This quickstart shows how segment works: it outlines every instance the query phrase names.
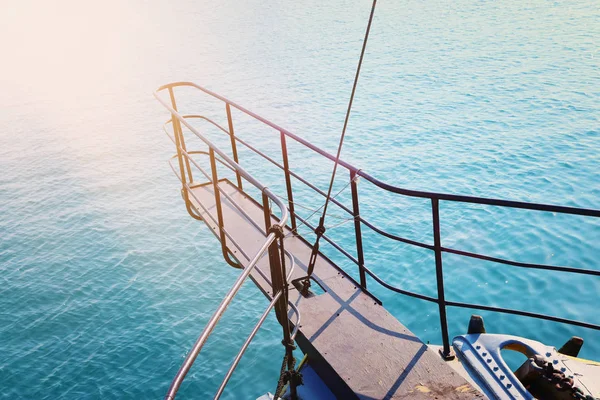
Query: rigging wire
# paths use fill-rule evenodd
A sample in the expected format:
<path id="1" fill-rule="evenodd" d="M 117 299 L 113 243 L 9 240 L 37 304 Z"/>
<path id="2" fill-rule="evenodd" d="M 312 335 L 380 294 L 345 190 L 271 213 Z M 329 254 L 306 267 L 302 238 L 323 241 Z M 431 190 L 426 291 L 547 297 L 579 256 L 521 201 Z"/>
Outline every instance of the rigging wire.
<path id="1" fill-rule="evenodd" d="M 375 11 L 377 0 L 373 0 L 370 14 L 367 26 L 359 60 L 355 76 L 352 90 L 347 109 L 344 123 L 338 146 L 337 152 L 331 177 L 327 195 L 323 208 L 323 212 L 318 226 L 315 230 L 317 236 L 313 247 L 308 266 L 307 276 L 300 279 L 303 293 L 307 293 L 310 286 L 310 278 L 313 272 L 319 248 L 319 242 L 326 230 L 324 226 L 326 214 L 332 191 L 336 173 L 345 137 L 347 127 L 357 86 L 362 64 Z"/>
<path id="2" fill-rule="evenodd" d="M 320 207 L 316 208 L 312 208 L 305 205 L 301 204 L 296 201 L 290 201 L 286 198 L 282 196 L 277 196 L 279 197 L 283 200 L 293 204 L 296 207 L 312 212 L 310 216 L 307 218 L 310 218 L 316 214 L 323 206 L 321 205 Z M 340 215 L 330 214 L 328 214 L 328 217 L 331 218 L 343 220 L 347 219 L 347 217 L 344 217 Z"/>
<path id="3" fill-rule="evenodd" d="M 306 219 L 310 219 L 319 211 L 324 207 L 324 204 L 316 208 L 311 208 L 307 206 L 301 204 L 293 200 L 294 205 L 312 212 Z M 349 180 L 336 194 L 331 197 L 331 199 L 334 199 L 347 189 L 352 182 L 352 180 Z M 329 214 L 328 216 L 331 218 L 345 219 L 345 217 Z M 291 201 L 285 197 L 280 195 L 278 197 L 289 202 Z"/>
<path id="4" fill-rule="evenodd" d="M 312 212 L 308 217 L 303 219 L 308 222 L 314 215 L 324 207 L 324 204 L 315 209 L 313 209 L 295 202 L 293 202 L 295 205 Z M 335 195 L 330 198 L 334 199 L 337 197 L 348 188 L 348 186 L 353 182 L 350 179 Z M 339 220 L 345 220 L 343 221 L 349 220 L 341 216 L 328 214 L 329 218 L 335 218 Z M 285 237 L 297 234 L 300 227 L 295 227 L 297 228 L 291 230 Z M 351 217 L 350 220 L 354 220 L 354 217 Z M 283 199 L 286 197 L 278 196 Z M 312 229 L 310 230 L 315 232 Z"/>

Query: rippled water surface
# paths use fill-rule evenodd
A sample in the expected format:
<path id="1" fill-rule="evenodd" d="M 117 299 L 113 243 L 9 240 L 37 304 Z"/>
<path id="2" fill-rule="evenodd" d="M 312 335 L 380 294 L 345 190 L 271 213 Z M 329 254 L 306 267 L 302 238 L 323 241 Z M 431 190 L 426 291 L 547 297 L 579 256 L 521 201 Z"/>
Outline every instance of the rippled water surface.
<path id="1" fill-rule="evenodd" d="M 166 162 L 174 149 L 159 127 L 169 117 L 150 94 L 158 85 L 177 80 L 195 81 L 230 98 L 334 153 L 370 6 L 368 1 L 257 2 L 122 2 L 111 0 L 104 2 L 13 2 L 3 8 L 0 39 L 5 57 L 0 66 L 0 396 L 15 398 L 155 398 L 162 397 L 189 348 L 238 273 L 224 263 L 212 233 L 185 213 L 177 183 Z M 387 183 L 408 188 L 600 209 L 600 68 L 600 9 L 595 1 L 403 2 L 380 0 L 342 157 Z M 441 203 L 443 245 L 528 262 L 598 269 L 600 223 L 588 218 Z M 448 299 L 541 312 L 599 324 L 599 279 L 522 269 L 445 254 L 444 263 Z M 226 368 L 266 301 L 251 283 L 246 285 L 182 387 L 182 395 L 204 399 L 215 391 Z M 390 241 L 364 231 L 367 265 L 389 283 L 428 295 L 436 295 L 433 255 L 428 251 Z M 376 225 L 409 239 L 432 242 L 430 203 L 390 195 L 362 180 L 359 186 L 362 216 Z M 278 324 L 270 317 L 234 376 L 225 397 L 252 399 L 275 388 L 282 351 Z M 600 335 L 592 331 L 513 316 L 483 313 L 489 331 L 520 334 L 558 346 L 573 334 L 586 339 L 581 356 L 600 359 Z M 370 279 L 369 286 L 391 312 L 424 340 L 440 343 L 437 307 L 390 293 Z M 292 167 L 325 189 L 331 166 L 298 146 L 290 145 Z M 237 133 L 278 157 L 278 134 L 261 128 L 234 113 Z M 241 149 L 242 164 L 277 191 L 282 189 L 281 173 Z M 184 112 L 209 112 L 224 123 L 223 106 L 182 93 Z M 450 335 L 464 333 L 470 311 L 449 308 Z M 352 226 L 348 224 L 329 230 L 333 238 L 353 249 Z M 311 209 L 320 203 L 296 182 L 298 202 Z M 325 247 L 326 251 L 354 275 L 357 268 Z M 340 173 L 336 188 L 343 188 L 349 176 Z M 348 189 L 338 197 L 348 203 Z"/>

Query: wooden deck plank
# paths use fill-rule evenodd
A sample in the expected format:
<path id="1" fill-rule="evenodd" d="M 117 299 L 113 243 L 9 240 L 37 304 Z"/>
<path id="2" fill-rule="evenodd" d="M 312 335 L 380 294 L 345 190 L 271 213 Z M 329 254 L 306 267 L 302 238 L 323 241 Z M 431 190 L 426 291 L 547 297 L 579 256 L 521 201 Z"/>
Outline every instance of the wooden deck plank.
<path id="1" fill-rule="evenodd" d="M 311 298 L 304 298 L 292 287 L 290 298 L 300 310 L 302 317 L 298 341 L 304 351 L 319 359 L 314 368 L 326 375 L 334 371 L 340 384 L 348 389 L 359 399 L 432 399 L 436 398 L 465 399 L 486 398 L 446 364 L 436 352 L 432 351 L 394 317 L 368 295 L 361 291 L 351 279 L 323 257 L 319 256 L 315 267 L 314 278 L 325 289 L 325 293 Z M 239 255 L 242 249 L 252 258 L 265 240 L 264 230 L 255 227 L 222 195 L 224 226 L 239 245 L 240 249 L 229 246 L 244 265 L 248 262 Z M 224 180 L 219 185 L 242 207 L 261 228 L 264 224 L 263 209 L 228 181 Z M 298 237 L 290 236 L 285 239 L 285 248 L 294 254 L 297 265 L 293 278 L 305 276 L 311 247 Z M 216 219 L 216 210 L 212 184 L 193 188 L 193 193 Z M 265 294 L 270 296 L 268 259 L 264 257 L 256 266 L 267 278 L 254 271 L 251 275 L 254 281 Z M 215 223 L 207 218 L 206 223 L 218 236 Z M 206 217 L 206 213 L 193 202 L 200 214 Z"/>

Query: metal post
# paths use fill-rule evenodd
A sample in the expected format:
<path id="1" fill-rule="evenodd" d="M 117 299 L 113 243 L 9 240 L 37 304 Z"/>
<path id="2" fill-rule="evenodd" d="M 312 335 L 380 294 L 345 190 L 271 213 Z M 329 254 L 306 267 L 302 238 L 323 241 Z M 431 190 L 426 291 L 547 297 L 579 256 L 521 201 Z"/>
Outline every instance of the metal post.
<path id="1" fill-rule="evenodd" d="M 359 265 L 360 283 L 362 289 L 366 289 L 367 285 L 366 276 L 364 268 L 364 258 L 362 238 L 359 206 L 358 195 L 358 191 L 357 184 L 355 179 L 357 175 L 355 170 L 350 170 L 351 188 L 353 211 L 355 230 L 355 236 L 357 249 L 357 253 Z"/>
<path id="2" fill-rule="evenodd" d="M 435 198 L 431 198 L 432 206 L 433 225 L 434 241 L 434 245 L 436 269 L 436 273 L 438 297 L 438 301 L 440 320 L 442 334 L 443 348 L 439 350 L 441 355 L 446 361 L 454 359 L 455 356 L 449 345 L 449 338 L 447 325 L 446 308 L 443 277 L 442 258 L 440 229 L 439 212 L 439 199 Z"/>
<path id="3" fill-rule="evenodd" d="M 187 170 L 188 182 L 191 183 L 193 182 L 193 178 L 191 170 L 190 163 L 188 158 L 183 156 L 181 150 L 188 152 L 187 151 L 184 138 L 182 132 L 181 123 L 173 113 L 171 116 L 174 133 L 177 149 L 178 158 L 179 162 L 181 175 L 182 179 L 182 185 L 185 181 L 185 174 L 183 165 L 185 164 Z M 173 109 L 177 112 L 177 107 L 173 89 L 172 87 L 169 87 L 169 94 Z M 186 192 L 186 198 L 187 196 L 187 190 Z M 187 203 L 187 197 L 186 200 Z"/>
<path id="4" fill-rule="evenodd" d="M 287 147 L 286 143 L 285 134 L 280 131 L 281 145 L 285 176 L 286 185 L 288 201 L 291 219 L 292 231 L 297 234 L 296 216 L 294 210 L 293 193 L 291 183 L 291 179 L 289 169 L 289 165 Z"/>
<path id="5" fill-rule="evenodd" d="M 219 233 L 223 255 L 224 255 L 227 260 L 228 252 L 226 242 L 226 237 L 224 229 L 224 223 L 220 193 L 218 185 L 218 176 L 216 164 L 215 155 L 213 148 L 211 147 L 209 151 L 213 187 L 215 199 L 215 204 L 217 211 L 217 217 L 219 228 Z"/>
<path id="6" fill-rule="evenodd" d="M 230 104 L 226 102 L 226 110 L 230 137 L 233 156 L 235 162 L 239 164 L 237 149 L 237 145 L 233 125 Z M 236 170 L 236 174 L 238 186 L 239 190 L 243 190 L 241 177 L 240 172 Z"/>
<path id="7" fill-rule="evenodd" d="M 291 332 L 290 323 L 288 317 L 288 309 L 287 305 L 289 299 L 285 271 L 283 271 L 283 261 L 279 256 L 283 257 L 283 247 L 280 253 L 277 244 L 279 240 L 282 247 L 283 245 L 283 231 L 278 229 L 277 237 L 268 248 L 270 269 L 272 285 L 272 296 L 275 296 L 280 290 L 282 294 L 276 304 L 275 309 L 276 316 L 283 330 L 283 343 L 286 349 L 287 363 L 287 371 L 294 371 L 295 362 L 293 358 L 293 350 L 294 343 L 291 337 Z M 263 192 L 262 198 L 265 222 L 266 236 L 270 233 L 272 225 L 268 196 Z M 296 382 L 293 378 L 290 382 L 290 389 L 291 399 L 296 400 L 297 398 Z"/>
<path id="8" fill-rule="evenodd" d="M 193 180 L 189 160 L 186 156 L 183 155 L 182 150 L 186 151 L 180 122 L 172 112 L 171 119 L 173 127 L 175 142 L 177 149 L 178 162 L 180 169 L 182 187 L 181 192 L 186 205 L 186 209 L 191 216 L 196 219 L 202 220 L 202 218 L 195 212 L 189 199 L 188 191 L 186 185 L 186 179 L 190 184 Z M 177 107 L 173 89 L 174 88 L 170 87 L 168 88 L 171 102 L 173 109 L 177 111 Z M 187 169 L 189 181 L 186 177 L 184 163 Z"/>
<path id="9" fill-rule="evenodd" d="M 279 258 L 279 254 L 277 244 L 277 239 L 269 247 L 269 257 L 271 273 L 272 287 L 272 294 L 273 296 L 284 287 L 281 261 Z M 265 234 L 269 235 L 272 225 L 271 215 L 268 196 L 263 192 L 262 196 L 265 224 Z M 282 326 L 290 326 L 287 323 L 287 300 L 284 302 L 278 302 L 275 307 L 278 320 Z M 280 313 L 281 303 L 285 304 L 285 308 L 283 315 Z M 283 295 L 280 299 L 284 300 Z"/>

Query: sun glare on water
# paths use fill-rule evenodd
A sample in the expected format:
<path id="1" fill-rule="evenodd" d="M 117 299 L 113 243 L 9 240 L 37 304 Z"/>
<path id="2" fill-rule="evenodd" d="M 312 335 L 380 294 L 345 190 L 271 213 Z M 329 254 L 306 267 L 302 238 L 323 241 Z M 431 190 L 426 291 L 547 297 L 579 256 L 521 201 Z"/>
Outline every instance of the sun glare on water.
<path id="1" fill-rule="evenodd" d="M 0 97 L 6 97 L 9 103 L 14 103 L 17 97 L 24 103 L 39 100 L 52 102 L 57 109 L 107 93 L 114 93 L 124 89 L 135 76 L 137 68 L 133 67 L 142 55 L 145 47 L 152 43 L 152 31 L 143 7 L 134 3 L 110 0 L 101 2 L 62 0 L 54 2 L 26 1 L 15 2 L 3 7 L 0 26 L 0 39 L 5 57 L 1 67 L 0 81 L 5 89 Z"/>

